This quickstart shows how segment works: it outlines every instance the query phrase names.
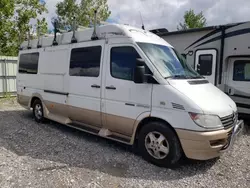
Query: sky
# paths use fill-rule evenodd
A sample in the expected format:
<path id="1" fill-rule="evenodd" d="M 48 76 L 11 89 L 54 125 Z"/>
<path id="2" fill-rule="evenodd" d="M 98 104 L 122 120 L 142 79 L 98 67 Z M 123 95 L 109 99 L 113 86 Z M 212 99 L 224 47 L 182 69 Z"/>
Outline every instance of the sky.
<path id="1" fill-rule="evenodd" d="M 207 25 L 218 25 L 222 24 L 246 21 L 250 21 L 250 0 L 182 0 L 108 0 L 109 8 L 111 12 L 111 16 L 109 17 L 108 21 L 118 23 L 127 24 L 138 27 L 141 27 L 141 22 L 140 11 L 142 16 L 144 24 L 146 29 L 166 28 L 170 31 L 176 30 L 178 24 L 183 21 L 183 16 L 185 12 L 191 8 L 198 14 L 201 10 L 205 16 L 207 20 Z M 51 17 L 55 16 L 55 4 L 63 0 L 41 0 L 46 2 L 46 5 L 49 12 L 46 16 L 48 22 L 51 28 L 51 23 L 50 21 Z"/>

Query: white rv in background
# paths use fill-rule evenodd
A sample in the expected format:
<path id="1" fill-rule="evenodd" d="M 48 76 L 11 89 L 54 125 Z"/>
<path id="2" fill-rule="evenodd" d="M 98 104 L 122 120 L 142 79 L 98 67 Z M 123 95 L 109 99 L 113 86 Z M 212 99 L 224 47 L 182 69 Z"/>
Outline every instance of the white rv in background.
<path id="1" fill-rule="evenodd" d="M 147 160 L 159 166 L 171 166 L 177 163 L 183 154 L 192 159 L 206 160 L 220 156 L 222 152 L 226 151 L 232 146 L 237 135 L 243 128 L 244 122 L 238 119 L 236 104 L 233 100 L 193 70 L 170 44 L 155 34 L 141 29 L 123 25 L 113 24 L 98 27 L 97 31 L 91 28 L 86 30 L 66 33 L 53 37 L 44 37 L 40 40 L 27 41 L 22 44 L 19 54 L 17 80 L 18 102 L 25 107 L 32 110 L 36 121 L 40 122 L 49 119 L 74 128 L 131 145 L 136 144 L 142 156 Z"/>
<path id="2" fill-rule="evenodd" d="M 242 23 L 237 23 L 225 25 L 208 27 L 196 29 L 190 29 L 182 31 L 167 32 L 166 30 L 162 29 L 150 30 L 154 33 L 160 36 L 176 48 L 178 52 L 182 53 L 186 58 L 187 62 L 201 75 L 202 75 L 228 95 L 236 102 L 240 114 L 250 114 L 250 22 L 244 22 Z"/>

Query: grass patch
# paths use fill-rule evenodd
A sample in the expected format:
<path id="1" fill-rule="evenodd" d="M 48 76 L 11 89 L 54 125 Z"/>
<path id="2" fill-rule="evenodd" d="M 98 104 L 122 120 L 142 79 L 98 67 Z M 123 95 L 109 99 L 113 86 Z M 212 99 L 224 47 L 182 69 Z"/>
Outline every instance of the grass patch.
<path id="1" fill-rule="evenodd" d="M 5 97 L 0 98 L 0 104 L 10 103 L 14 104 L 16 101 L 17 100 L 15 96 L 7 95 L 8 96 L 3 96 Z"/>
<path id="2" fill-rule="evenodd" d="M 3 97 L 7 100 L 11 100 L 11 98 L 13 98 L 11 94 L 9 93 L 5 93 Z"/>

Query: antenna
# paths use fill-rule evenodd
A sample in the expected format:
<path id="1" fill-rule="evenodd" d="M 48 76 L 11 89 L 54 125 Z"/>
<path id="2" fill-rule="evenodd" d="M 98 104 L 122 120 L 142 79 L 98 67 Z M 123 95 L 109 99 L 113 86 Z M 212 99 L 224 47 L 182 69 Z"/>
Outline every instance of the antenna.
<path id="1" fill-rule="evenodd" d="M 98 40 L 98 37 L 96 33 L 96 29 L 97 17 L 97 10 L 95 10 L 94 13 L 95 13 L 94 26 L 94 30 L 92 35 L 91 40 Z"/>
<path id="2" fill-rule="evenodd" d="M 38 39 L 37 48 L 41 48 L 42 46 L 40 44 L 40 25 L 38 25 L 37 29 Z"/>
<path id="3" fill-rule="evenodd" d="M 20 45 L 19 50 L 23 50 L 23 47 L 21 47 L 21 34 L 19 32 L 18 36 L 19 44 Z"/>
<path id="4" fill-rule="evenodd" d="M 145 30 L 145 29 L 142 17 L 141 12 L 139 11 L 142 24 L 142 29 Z"/>
<path id="5" fill-rule="evenodd" d="M 21 45 L 22 41 L 20 31 L 18 34 L 19 50 L 23 50 L 23 47 Z M 17 24 L 15 20 L 15 28 L 16 26 L 17 28 Z M 16 21 L 17 20 L 17 16 L 16 15 L 15 19 Z"/>
<path id="6" fill-rule="evenodd" d="M 30 32 L 30 27 L 29 25 L 28 32 L 28 47 L 26 48 L 31 49 L 30 42 L 30 35 L 31 37 Z"/>
<path id="7" fill-rule="evenodd" d="M 73 33 L 71 41 L 71 43 L 77 43 L 77 40 L 75 36 L 76 24 L 76 19 L 74 15 L 73 20 L 73 28 L 72 26 Z"/>

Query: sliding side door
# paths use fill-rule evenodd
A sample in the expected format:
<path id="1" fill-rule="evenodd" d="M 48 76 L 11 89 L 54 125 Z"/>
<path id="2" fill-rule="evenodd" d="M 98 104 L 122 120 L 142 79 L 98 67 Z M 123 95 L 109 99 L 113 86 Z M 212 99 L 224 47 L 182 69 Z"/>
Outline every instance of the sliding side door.
<path id="1" fill-rule="evenodd" d="M 71 52 L 70 64 L 69 77 L 69 95 L 68 99 L 69 111 L 69 118 L 75 122 L 83 123 L 83 124 L 99 128 L 101 128 L 102 124 L 101 117 L 101 79 L 102 73 L 101 69 L 103 60 L 104 40 L 96 40 L 98 41 L 93 41 L 76 44 L 73 45 Z"/>

